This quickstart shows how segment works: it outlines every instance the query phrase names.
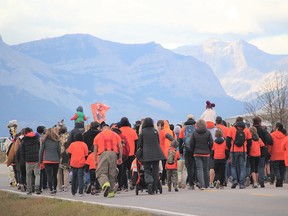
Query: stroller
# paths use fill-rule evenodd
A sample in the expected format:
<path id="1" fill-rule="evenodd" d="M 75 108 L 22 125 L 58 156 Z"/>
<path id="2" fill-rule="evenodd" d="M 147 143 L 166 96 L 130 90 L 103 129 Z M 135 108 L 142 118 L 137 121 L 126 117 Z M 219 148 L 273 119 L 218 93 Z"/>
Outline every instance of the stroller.
<path id="1" fill-rule="evenodd" d="M 135 175 L 136 182 L 135 189 L 136 195 L 140 194 L 139 193 L 140 190 L 142 193 L 145 188 L 146 192 L 148 191 L 148 186 L 145 181 L 144 172 L 144 168 L 140 161 L 136 159 L 135 158 L 136 162 L 136 170 L 132 170 L 134 171 L 133 175 Z M 160 182 L 160 174 L 158 179 L 156 193 L 158 193 L 162 194 L 162 186 Z"/>

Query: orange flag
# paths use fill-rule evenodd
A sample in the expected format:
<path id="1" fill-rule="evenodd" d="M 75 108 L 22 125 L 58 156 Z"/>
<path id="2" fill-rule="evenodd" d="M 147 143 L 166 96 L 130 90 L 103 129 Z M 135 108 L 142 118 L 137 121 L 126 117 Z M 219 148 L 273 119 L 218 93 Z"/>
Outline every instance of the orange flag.
<path id="1" fill-rule="evenodd" d="M 106 121 L 106 114 L 105 116 L 106 112 L 111 108 L 109 106 L 98 102 L 97 103 L 91 104 L 91 108 L 93 117 L 96 122 L 100 123 L 104 121 Z"/>

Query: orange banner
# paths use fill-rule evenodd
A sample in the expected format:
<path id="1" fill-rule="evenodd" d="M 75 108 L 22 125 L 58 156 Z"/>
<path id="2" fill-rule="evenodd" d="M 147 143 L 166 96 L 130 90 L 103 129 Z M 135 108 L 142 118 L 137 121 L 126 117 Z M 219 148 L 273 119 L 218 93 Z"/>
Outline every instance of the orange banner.
<path id="1" fill-rule="evenodd" d="M 110 108 L 109 106 L 98 102 L 97 103 L 91 104 L 91 109 L 94 120 L 95 121 L 99 123 L 104 122 L 102 121 L 106 121 L 106 113 Z"/>

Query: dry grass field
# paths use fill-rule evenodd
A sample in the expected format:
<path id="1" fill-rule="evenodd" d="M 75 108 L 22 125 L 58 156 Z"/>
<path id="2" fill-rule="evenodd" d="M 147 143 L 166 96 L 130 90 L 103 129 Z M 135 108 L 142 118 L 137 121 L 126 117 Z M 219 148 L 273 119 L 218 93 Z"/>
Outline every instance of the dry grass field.
<path id="1" fill-rule="evenodd" d="M 86 204 L 79 202 L 74 202 L 64 201 L 57 199 L 52 199 L 40 197 L 14 194 L 0 191 L 0 207 L 1 211 L 0 215 L 11 216 L 31 216 L 35 215 L 56 216 L 104 216 L 152 216 L 152 214 L 144 212 L 113 208 L 90 204 Z"/>

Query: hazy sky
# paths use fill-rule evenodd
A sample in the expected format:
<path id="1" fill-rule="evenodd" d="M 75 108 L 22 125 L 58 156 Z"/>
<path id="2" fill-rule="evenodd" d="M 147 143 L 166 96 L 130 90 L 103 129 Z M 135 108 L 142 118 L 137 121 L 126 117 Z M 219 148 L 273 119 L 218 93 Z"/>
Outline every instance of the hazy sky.
<path id="1" fill-rule="evenodd" d="M 276 54 L 288 54 L 288 0 L 283 0 L 0 0 L 0 34 L 5 43 L 10 45 L 40 39 L 61 36 L 65 34 L 83 33 L 92 35 L 105 40 L 123 43 L 145 43 L 153 41 L 167 48 L 175 48 L 181 45 L 192 45 L 199 44 L 210 38 L 216 38 L 227 42 L 242 39 L 269 53 Z"/>

